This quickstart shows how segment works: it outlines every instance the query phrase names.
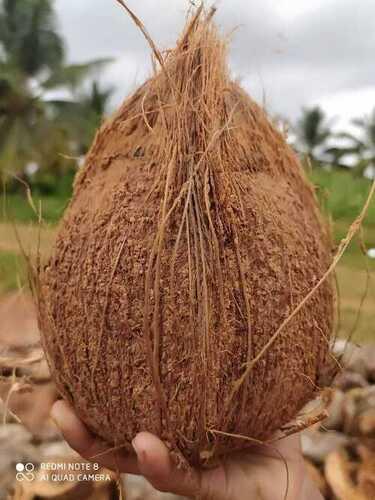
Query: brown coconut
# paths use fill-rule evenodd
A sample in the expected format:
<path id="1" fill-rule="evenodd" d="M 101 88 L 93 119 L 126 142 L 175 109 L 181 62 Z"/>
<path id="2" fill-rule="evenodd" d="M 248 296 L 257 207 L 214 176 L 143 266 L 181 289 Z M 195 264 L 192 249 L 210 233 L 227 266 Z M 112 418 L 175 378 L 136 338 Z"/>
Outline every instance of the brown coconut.
<path id="1" fill-rule="evenodd" d="M 312 187 L 305 178 L 297 158 L 262 110 L 228 74 L 226 42 L 219 37 L 210 16 L 199 13 L 190 21 L 175 49 L 166 53 L 159 70 L 126 101 L 112 119 L 102 126 L 74 184 L 74 194 L 60 226 L 52 257 L 39 275 L 38 308 L 43 341 L 53 376 L 61 392 L 91 430 L 112 445 L 131 449 L 131 441 L 139 431 L 146 430 L 159 435 L 171 449 L 192 464 L 206 463 L 231 450 L 247 447 L 250 439 L 267 440 L 313 397 L 327 358 L 333 319 L 333 293 L 330 281 L 325 281 L 303 308 L 274 337 L 275 333 L 330 265 L 330 239 L 320 216 Z"/>

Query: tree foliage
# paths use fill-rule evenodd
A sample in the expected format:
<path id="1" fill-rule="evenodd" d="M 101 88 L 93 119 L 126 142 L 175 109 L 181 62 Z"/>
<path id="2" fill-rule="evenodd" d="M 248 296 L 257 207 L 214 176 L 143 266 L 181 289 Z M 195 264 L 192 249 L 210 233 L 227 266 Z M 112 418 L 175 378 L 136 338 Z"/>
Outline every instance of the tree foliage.
<path id="1" fill-rule="evenodd" d="M 375 108 L 369 116 L 352 120 L 353 126 L 357 129 L 357 133 L 341 133 L 340 137 L 347 139 L 349 143 L 348 147 L 343 149 L 343 156 L 350 154 L 356 155 L 357 159 L 357 164 L 354 170 L 355 174 L 362 176 L 369 167 L 375 168 Z"/>
<path id="2" fill-rule="evenodd" d="M 54 11 L 50 0 L 2 0 L 0 7 L 0 41 L 2 48 L 4 62 L 19 69 L 26 76 L 35 78 L 43 69 L 54 69 L 62 63 L 64 58 L 64 43 L 57 31 Z"/>
<path id="3" fill-rule="evenodd" d="M 0 173 L 3 178 L 13 174 L 24 177 L 28 166 L 32 163 L 38 166 L 40 177 L 46 169 L 58 177 L 69 163 L 66 157 L 84 153 L 88 146 L 106 108 L 111 93 L 110 89 L 101 90 L 95 79 L 99 72 L 109 63 L 111 59 L 101 59 L 78 64 L 66 64 L 64 42 L 57 29 L 56 18 L 52 0 L 0 0 Z M 54 91 L 64 89 L 69 97 L 59 101 L 49 98 Z M 91 79 L 91 90 L 87 83 Z"/>
<path id="4" fill-rule="evenodd" d="M 375 109 L 368 117 L 353 119 L 351 123 L 355 131 L 349 133 L 348 131 L 336 133 L 332 131 L 324 113 L 318 106 L 313 108 L 304 109 L 301 117 L 298 121 L 295 129 L 296 141 L 296 147 L 298 151 L 310 157 L 316 165 L 330 165 L 335 168 L 343 168 L 348 169 L 348 163 L 352 164 L 354 158 L 354 165 L 351 171 L 356 175 L 363 176 L 371 166 L 375 174 Z"/>
<path id="5" fill-rule="evenodd" d="M 297 137 L 297 142 L 302 152 L 313 158 L 315 158 L 317 148 L 325 146 L 327 140 L 331 135 L 331 131 L 326 122 L 326 118 L 324 113 L 318 106 L 313 108 L 306 108 L 304 109 L 301 117 L 297 123 L 296 133 Z"/>

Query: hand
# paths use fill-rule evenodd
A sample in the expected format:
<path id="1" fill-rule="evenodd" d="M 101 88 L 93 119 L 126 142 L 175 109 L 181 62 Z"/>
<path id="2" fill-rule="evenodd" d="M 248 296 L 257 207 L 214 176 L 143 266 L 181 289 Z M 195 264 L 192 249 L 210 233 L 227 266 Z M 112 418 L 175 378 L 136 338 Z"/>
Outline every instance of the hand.
<path id="1" fill-rule="evenodd" d="M 300 438 L 296 435 L 277 441 L 272 447 L 264 446 L 253 447 L 225 458 L 220 466 L 209 470 L 195 469 L 191 472 L 179 470 L 175 467 L 170 457 L 168 449 L 162 441 L 150 433 L 141 432 L 133 440 L 135 455 L 130 456 L 118 451 L 102 455 L 96 459 L 94 457 L 108 449 L 108 445 L 93 436 L 78 418 L 69 404 L 63 401 L 57 401 L 53 406 L 51 416 L 61 430 L 67 442 L 85 459 L 91 459 L 110 469 L 126 473 L 143 475 L 157 490 L 189 497 L 197 497 L 202 500 L 322 500 L 323 498 L 308 476 L 305 470 L 300 444 Z M 287 481 L 289 484 L 286 498 Z"/>

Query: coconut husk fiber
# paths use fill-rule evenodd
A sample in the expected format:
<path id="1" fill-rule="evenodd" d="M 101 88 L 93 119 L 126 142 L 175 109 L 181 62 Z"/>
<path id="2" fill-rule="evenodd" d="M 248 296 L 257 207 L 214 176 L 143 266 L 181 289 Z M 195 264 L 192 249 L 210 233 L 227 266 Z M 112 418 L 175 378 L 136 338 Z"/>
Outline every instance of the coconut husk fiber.
<path id="1" fill-rule="evenodd" d="M 62 395 L 69 400 L 88 427 L 111 446 L 130 448 L 131 439 L 141 430 L 152 431 L 168 443 L 173 453 L 191 464 L 207 464 L 229 451 L 250 446 L 240 435 L 266 441 L 282 426 L 293 419 L 304 404 L 314 397 L 321 373 L 327 363 L 333 319 L 334 297 L 331 281 L 327 279 L 273 341 L 266 347 L 277 329 L 324 274 L 331 261 L 331 240 L 320 216 L 312 186 L 307 182 L 296 156 L 262 110 L 228 74 L 226 41 L 220 37 L 210 15 L 200 10 L 189 21 L 175 49 L 164 54 L 153 76 L 125 101 L 117 113 L 101 127 L 86 160 L 75 181 L 73 197 L 60 225 L 52 257 L 39 274 L 37 298 L 42 339 L 52 373 Z"/>

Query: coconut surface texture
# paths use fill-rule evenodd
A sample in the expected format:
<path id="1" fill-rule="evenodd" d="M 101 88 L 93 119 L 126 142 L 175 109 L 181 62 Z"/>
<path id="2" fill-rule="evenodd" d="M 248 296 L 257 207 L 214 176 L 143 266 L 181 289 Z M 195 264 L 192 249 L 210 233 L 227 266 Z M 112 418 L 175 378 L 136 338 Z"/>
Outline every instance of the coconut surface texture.
<path id="1" fill-rule="evenodd" d="M 164 54 L 164 63 L 146 83 L 127 99 L 115 116 L 102 126 L 75 182 L 74 193 L 60 226 L 52 257 L 39 272 L 37 301 L 43 342 L 53 376 L 62 395 L 69 400 L 89 429 L 110 444 L 131 450 L 131 441 L 140 430 L 152 431 L 168 443 L 172 452 L 186 463 L 207 465 L 229 451 L 250 446 L 247 440 L 224 433 L 265 440 L 293 418 L 316 393 L 320 374 L 328 363 L 334 304 L 333 284 L 326 280 L 301 310 L 274 338 L 275 332 L 327 270 L 331 261 L 331 240 L 319 212 L 313 189 L 305 178 L 297 158 L 262 110 L 229 75 L 226 59 L 227 43 L 218 34 L 211 17 L 199 11 L 188 23 L 175 49 Z"/>

